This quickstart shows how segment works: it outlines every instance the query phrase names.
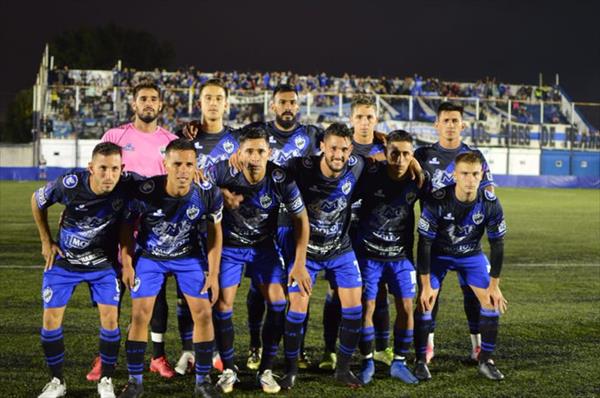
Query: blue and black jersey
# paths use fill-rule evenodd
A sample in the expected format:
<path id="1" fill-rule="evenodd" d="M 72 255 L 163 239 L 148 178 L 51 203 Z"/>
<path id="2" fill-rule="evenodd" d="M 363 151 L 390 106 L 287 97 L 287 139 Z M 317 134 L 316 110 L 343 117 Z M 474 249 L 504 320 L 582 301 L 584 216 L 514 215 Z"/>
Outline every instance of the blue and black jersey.
<path id="1" fill-rule="evenodd" d="M 201 184 L 192 184 L 190 191 L 182 197 L 172 197 L 166 193 L 166 182 L 167 176 L 154 176 L 144 182 L 139 183 L 135 193 L 136 200 L 130 202 L 128 218 L 130 221 L 139 218 L 140 223 L 137 240 L 142 256 L 159 259 L 170 259 L 194 256 L 198 256 L 202 253 L 207 253 L 199 236 L 199 230 L 200 220 L 204 215 L 214 223 L 221 222 L 223 206 L 223 200 L 219 189 L 208 182 Z"/>
<path id="2" fill-rule="evenodd" d="M 205 169 L 220 161 L 228 159 L 232 154 L 236 152 L 239 146 L 237 138 L 239 130 L 234 130 L 226 126 L 221 132 L 212 134 L 203 132 L 199 130 L 193 142 L 197 153 L 197 165 L 199 169 Z"/>
<path id="3" fill-rule="evenodd" d="M 315 261 L 326 260 L 352 250 L 348 233 L 351 211 L 352 196 L 360 175 L 364 172 L 365 160 L 359 156 L 351 155 L 341 175 L 337 178 L 329 178 L 324 176 L 320 169 L 321 156 L 314 156 L 292 159 L 287 165 L 301 192 L 308 214 L 310 226 L 310 237 L 308 247 L 308 258 Z"/>
<path id="4" fill-rule="evenodd" d="M 357 245 L 354 249 L 358 255 L 382 261 L 396 261 L 408 258 L 412 261 L 412 255 L 414 239 L 414 204 L 419 199 L 423 199 L 428 188 L 426 182 L 423 188 L 419 189 L 416 181 L 411 180 L 409 176 L 400 181 L 390 178 L 387 171 L 387 162 L 377 162 L 368 166 L 356 189 L 355 198 L 361 198 L 361 205 L 358 211 L 358 222 L 355 241 Z"/>
<path id="5" fill-rule="evenodd" d="M 57 236 L 57 242 L 65 257 L 57 256 L 55 264 L 63 268 L 74 271 L 96 271 L 116 266 L 117 262 L 118 226 L 123 219 L 131 192 L 133 180 L 142 178 L 132 173 L 124 173 L 112 192 L 105 195 L 97 195 L 90 188 L 90 175 L 88 171 L 78 171 L 61 176 L 35 192 L 35 198 L 39 209 L 45 209 L 56 203 L 64 204 L 65 208 Z"/>
<path id="6" fill-rule="evenodd" d="M 432 240 L 432 254 L 459 257 L 470 256 L 481 252 L 480 241 L 486 229 L 489 241 L 501 240 L 506 232 L 506 225 L 502 208 L 498 199 L 493 193 L 480 189 L 474 202 L 466 203 L 458 201 L 455 196 L 455 186 L 450 186 L 437 191 L 425 202 L 418 225 L 418 231 L 422 239 Z"/>
<path id="7" fill-rule="evenodd" d="M 250 184 L 243 173 L 228 165 L 228 161 L 222 161 L 207 169 L 206 177 L 220 188 L 225 188 L 243 196 L 243 200 L 238 209 L 225 209 L 223 223 L 224 245 L 242 247 L 255 246 L 268 242 L 272 244 L 277 225 L 277 221 L 280 205 L 284 206 L 290 213 L 297 214 L 303 211 L 304 205 L 300 192 L 295 182 L 288 173 L 274 163 L 270 161 L 267 164 L 265 177 L 257 184 Z"/>
<path id="8" fill-rule="evenodd" d="M 471 151 L 476 153 L 481 157 L 483 172 L 483 177 L 479 188 L 484 188 L 493 184 L 493 178 L 488 165 L 482 153 L 478 150 L 473 149 L 463 143 L 456 149 L 452 150 L 445 149 L 438 143 L 420 147 L 415 151 L 414 156 L 419 162 L 424 171 L 429 174 L 431 181 L 431 188 L 432 192 L 453 184 L 455 183 L 453 173 L 455 169 L 455 160 L 456 156 L 462 153 Z"/>
<path id="9" fill-rule="evenodd" d="M 352 153 L 356 155 L 360 155 L 366 158 L 367 157 L 374 156 L 381 153 L 385 153 L 385 147 L 382 143 L 378 141 L 374 141 L 370 144 L 363 144 L 353 141 L 353 151 Z"/>
<path id="10" fill-rule="evenodd" d="M 290 131 L 284 131 L 280 130 L 276 127 L 275 122 L 271 121 L 264 124 L 269 134 L 269 143 L 272 150 L 272 154 L 270 160 L 276 164 L 282 166 L 286 164 L 290 159 L 298 157 L 314 155 L 320 150 L 318 144 L 320 137 L 323 133 L 321 129 L 313 125 L 309 125 L 297 124 L 294 130 Z"/>

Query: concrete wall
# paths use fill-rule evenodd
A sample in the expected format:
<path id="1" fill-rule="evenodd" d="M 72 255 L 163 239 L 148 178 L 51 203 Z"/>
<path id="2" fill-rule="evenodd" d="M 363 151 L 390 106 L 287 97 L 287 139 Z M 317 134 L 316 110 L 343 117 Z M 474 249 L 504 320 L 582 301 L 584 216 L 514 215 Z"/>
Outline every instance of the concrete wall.
<path id="1" fill-rule="evenodd" d="M 33 155 L 33 143 L 28 143 L 26 144 L 0 144 L 0 167 L 30 167 L 34 166 Z"/>

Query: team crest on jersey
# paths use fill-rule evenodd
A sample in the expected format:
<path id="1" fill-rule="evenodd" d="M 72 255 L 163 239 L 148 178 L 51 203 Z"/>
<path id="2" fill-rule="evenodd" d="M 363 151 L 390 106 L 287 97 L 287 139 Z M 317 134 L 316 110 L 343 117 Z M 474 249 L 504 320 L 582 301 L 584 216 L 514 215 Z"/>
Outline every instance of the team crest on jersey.
<path id="1" fill-rule="evenodd" d="M 272 200 L 270 196 L 269 195 L 265 193 L 260 197 L 260 201 L 261 205 L 263 208 L 267 208 L 272 204 Z"/>
<path id="2" fill-rule="evenodd" d="M 446 195 L 445 190 L 441 189 L 439 190 L 437 190 L 432 193 L 433 198 L 438 199 L 443 199 L 445 196 Z"/>
<path id="3" fill-rule="evenodd" d="M 148 194 L 152 192 L 155 188 L 155 184 L 153 180 L 149 180 L 145 182 L 140 186 L 140 191 L 145 194 Z"/>
<path id="4" fill-rule="evenodd" d="M 204 190 L 208 190 L 212 188 L 212 183 L 207 180 L 205 180 L 200 183 L 200 187 Z"/>
<path id="5" fill-rule="evenodd" d="M 274 169 L 272 173 L 272 177 L 275 182 L 282 182 L 285 178 L 286 176 L 284 171 L 280 169 Z"/>
<path id="6" fill-rule="evenodd" d="M 306 139 L 302 136 L 296 136 L 295 139 L 295 144 L 298 149 L 302 149 L 305 147 L 306 143 Z"/>
<path id="7" fill-rule="evenodd" d="M 479 225 L 483 222 L 484 218 L 484 217 L 483 213 L 479 212 L 478 212 L 474 214 L 473 214 L 472 218 L 473 222 L 477 225 Z"/>
<path id="8" fill-rule="evenodd" d="M 494 192 L 488 191 L 489 190 L 484 190 L 484 195 L 487 200 L 491 201 L 495 201 L 497 198 Z"/>
<path id="9" fill-rule="evenodd" d="M 136 276 L 134 280 L 134 285 L 132 289 L 130 289 L 134 292 L 137 292 L 139 290 L 141 283 L 141 282 L 140 278 Z"/>
<path id="10" fill-rule="evenodd" d="M 166 153 L 166 146 L 164 147 L 160 147 L 159 151 L 160 150 L 161 157 L 162 156 L 164 157 Z"/>
<path id="11" fill-rule="evenodd" d="M 200 212 L 199 208 L 194 205 L 193 205 L 187 209 L 186 212 L 187 215 L 190 220 L 193 220 L 197 218 Z"/>
<path id="12" fill-rule="evenodd" d="M 123 200 L 120 198 L 116 199 L 112 202 L 112 207 L 114 211 L 119 211 L 123 206 Z"/>
<path id="13" fill-rule="evenodd" d="M 342 192 L 346 195 L 350 192 L 352 188 L 352 184 L 350 180 L 346 180 L 342 186 Z"/>
<path id="14" fill-rule="evenodd" d="M 406 195 L 405 199 L 408 204 L 411 204 L 415 202 L 417 197 L 416 193 L 412 192 L 410 192 Z"/>
<path id="15" fill-rule="evenodd" d="M 349 157 L 348 164 L 349 166 L 353 166 L 357 163 L 358 159 L 356 156 L 352 155 Z"/>
<path id="16" fill-rule="evenodd" d="M 67 188 L 71 189 L 75 187 L 76 186 L 78 182 L 78 178 L 76 175 L 72 174 L 64 177 L 62 181 L 64 186 Z"/>
<path id="17" fill-rule="evenodd" d="M 312 168 L 313 166 L 313 162 L 311 158 L 310 158 L 307 157 L 302 159 L 302 164 L 303 162 L 304 167 L 308 168 Z"/>
<path id="18" fill-rule="evenodd" d="M 53 291 L 51 287 L 47 287 L 43 290 L 42 295 L 43 300 L 45 303 L 49 303 L 53 296 Z"/>
<path id="19" fill-rule="evenodd" d="M 232 153 L 234 149 L 234 145 L 230 140 L 226 140 L 223 145 L 223 149 L 229 154 L 231 154 Z"/>

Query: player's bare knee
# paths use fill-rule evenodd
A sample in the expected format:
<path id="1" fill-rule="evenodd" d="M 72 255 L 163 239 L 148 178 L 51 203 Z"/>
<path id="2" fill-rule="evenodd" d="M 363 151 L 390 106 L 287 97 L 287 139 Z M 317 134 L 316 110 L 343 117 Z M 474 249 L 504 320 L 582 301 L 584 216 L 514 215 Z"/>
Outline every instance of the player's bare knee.
<path id="1" fill-rule="evenodd" d="M 116 306 L 99 306 L 99 310 L 100 320 L 102 328 L 109 330 L 115 330 L 118 326 L 118 312 Z"/>
<path id="2" fill-rule="evenodd" d="M 62 311 L 53 308 L 44 310 L 43 315 L 43 328 L 47 330 L 53 330 L 57 329 L 61 326 L 62 322 Z"/>

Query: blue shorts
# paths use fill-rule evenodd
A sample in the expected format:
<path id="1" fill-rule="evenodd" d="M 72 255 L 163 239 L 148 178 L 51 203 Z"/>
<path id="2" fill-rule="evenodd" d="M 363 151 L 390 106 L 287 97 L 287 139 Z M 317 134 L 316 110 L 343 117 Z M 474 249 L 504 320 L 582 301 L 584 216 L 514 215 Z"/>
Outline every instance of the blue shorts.
<path id="1" fill-rule="evenodd" d="M 222 252 L 219 279 L 220 288 L 226 288 L 240 284 L 244 267 L 246 265 L 246 275 L 251 278 L 254 285 L 281 284 L 286 284 L 286 275 L 284 267 L 280 257 L 273 244 L 259 247 L 237 247 L 227 246 L 223 247 Z"/>
<path id="2" fill-rule="evenodd" d="M 433 289 L 439 289 L 448 271 L 453 270 L 459 274 L 459 280 L 462 279 L 466 284 L 485 289 L 488 288 L 490 280 L 489 272 L 490 266 L 488 259 L 482 252 L 475 255 L 467 257 L 432 256 L 431 263 L 431 271 L 430 275 L 431 285 Z"/>
<path id="3" fill-rule="evenodd" d="M 90 288 L 93 301 L 100 304 L 118 306 L 120 299 L 120 284 L 115 270 L 111 268 L 96 271 L 84 272 L 70 271 L 55 264 L 50 270 L 44 272 L 42 286 L 42 296 L 44 308 L 57 308 L 65 306 L 70 299 L 77 285 L 83 282 L 87 282 Z"/>
<path id="4" fill-rule="evenodd" d="M 294 228 L 289 226 L 279 226 L 277 230 L 276 237 L 276 241 L 278 250 L 287 268 L 292 267 L 295 260 L 296 245 L 294 232 Z"/>
<path id="5" fill-rule="evenodd" d="M 407 259 L 395 261 L 385 261 L 363 258 L 359 258 L 359 263 L 364 285 L 363 297 L 367 300 L 375 300 L 378 292 L 378 287 L 381 282 L 387 283 L 389 290 L 395 297 L 406 298 L 414 298 L 416 293 L 416 270 L 412 263 Z"/>
<path id="6" fill-rule="evenodd" d="M 357 259 L 353 250 L 339 256 L 326 260 L 319 261 L 307 260 L 306 267 L 311 277 L 313 286 L 315 284 L 317 275 L 321 270 L 325 270 L 325 275 L 332 288 L 353 288 L 362 287 L 362 278 Z M 301 291 L 295 282 L 288 290 L 290 292 L 298 292 Z M 288 274 L 291 270 L 291 269 L 288 270 Z"/>
<path id="7" fill-rule="evenodd" d="M 164 282 L 165 278 L 169 273 L 174 275 L 178 285 L 182 292 L 187 295 L 198 298 L 209 299 L 208 293 L 200 294 L 205 282 L 205 277 L 204 273 L 207 268 L 207 264 L 198 258 L 187 257 L 183 258 L 164 260 L 153 259 L 144 257 L 139 257 L 135 265 L 135 282 L 131 294 L 132 299 L 147 297 L 157 296 Z"/>

